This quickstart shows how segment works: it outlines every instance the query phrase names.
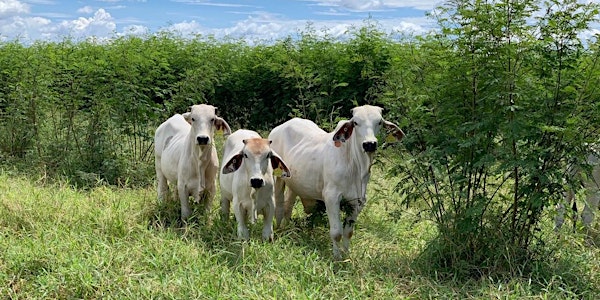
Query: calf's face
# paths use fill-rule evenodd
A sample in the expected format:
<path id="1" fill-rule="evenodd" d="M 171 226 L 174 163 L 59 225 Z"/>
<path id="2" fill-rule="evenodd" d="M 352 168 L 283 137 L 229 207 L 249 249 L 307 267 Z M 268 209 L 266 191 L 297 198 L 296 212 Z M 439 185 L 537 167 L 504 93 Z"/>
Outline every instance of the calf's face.
<path id="1" fill-rule="evenodd" d="M 190 111 L 182 115 L 191 126 L 191 130 L 195 143 L 200 146 L 207 145 L 211 145 L 213 142 L 214 132 L 217 130 L 222 130 L 226 136 L 231 133 L 231 129 L 225 120 L 216 115 L 216 107 L 209 105 L 202 104 L 200 105 L 194 105 L 190 107 Z"/>
<path id="2" fill-rule="evenodd" d="M 270 147 L 271 141 L 260 138 L 243 139 L 244 146 L 242 150 L 231 158 L 225 165 L 222 171 L 224 175 L 233 172 L 245 172 L 248 179 L 248 183 L 251 187 L 256 189 L 265 186 L 266 180 L 273 181 L 267 176 L 273 176 L 269 171 L 281 168 L 282 173 L 281 177 L 289 177 L 289 170 L 279 155 L 274 152 Z M 270 163 L 272 168 L 268 167 Z"/>

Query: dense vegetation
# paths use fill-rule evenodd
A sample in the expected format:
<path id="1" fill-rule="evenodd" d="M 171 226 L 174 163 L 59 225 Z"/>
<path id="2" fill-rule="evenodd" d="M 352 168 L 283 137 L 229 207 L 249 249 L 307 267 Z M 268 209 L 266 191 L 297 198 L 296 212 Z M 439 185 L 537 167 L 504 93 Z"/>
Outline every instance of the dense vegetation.
<path id="1" fill-rule="evenodd" d="M 157 125 L 173 113 L 185 111 L 190 104 L 207 103 L 220 107 L 219 113 L 234 128 L 249 128 L 264 131 L 291 117 L 300 116 L 315 120 L 327 129 L 339 118 L 349 117 L 350 107 L 367 103 L 386 107 L 385 117 L 397 123 L 407 134 L 402 146 L 385 149 L 385 166 L 391 166 L 391 187 L 408 207 L 421 209 L 437 225 L 437 234 L 422 252 L 432 264 L 448 274 L 477 277 L 492 273 L 522 274 L 533 271 L 535 261 L 549 258 L 546 242 L 554 237 L 543 234 L 541 223 L 563 190 L 566 160 L 577 163 L 585 156 L 586 144 L 598 141 L 600 124 L 600 52 L 598 39 L 581 39 L 598 14 L 598 6 L 570 1 L 449 1 L 436 11 L 441 30 L 428 36 L 411 36 L 400 39 L 382 32 L 373 20 L 366 20 L 364 26 L 351 30 L 343 40 L 325 36 L 309 27 L 298 37 L 255 46 L 239 40 L 222 40 L 200 37 L 190 40 L 166 33 L 142 37 L 120 37 L 102 45 L 92 41 L 39 42 L 28 46 L 15 41 L 0 44 L 0 158 L 3 164 L 35 176 L 65 180 L 77 188 L 108 184 L 124 187 L 147 187 L 153 184 L 152 134 Z M 400 217 L 405 206 L 394 205 L 393 210 Z"/>

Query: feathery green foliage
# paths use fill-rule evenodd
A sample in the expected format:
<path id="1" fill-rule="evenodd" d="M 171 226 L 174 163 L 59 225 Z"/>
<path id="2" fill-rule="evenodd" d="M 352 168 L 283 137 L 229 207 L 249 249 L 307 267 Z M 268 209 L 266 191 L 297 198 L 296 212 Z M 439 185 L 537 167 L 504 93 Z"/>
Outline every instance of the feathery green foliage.
<path id="1" fill-rule="evenodd" d="M 404 194 L 409 205 L 425 204 L 441 233 L 430 248 L 431 258 L 441 269 L 477 277 L 493 272 L 515 273 L 514 264 L 527 265 L 531 260 L 545 259 L 543 250 L 549 238 L 540 234 L 541 218 L 562 197 L 568 161 L 585 161 L 587 144 L 599 141 L 600 115 L 598 108 L 599 95 L 595 86 L 599 79 L 595 45 L 587 49 L 579 37 L 598 15 L 598 6 L 594 4 L 581 4 L 577 1 L 507 1 L 448 1 L 440 10 L 438 16 L 442 30 L 438 35 L 425 39 L 418 47 L 421 53 L 406 58 L 418 66 L 416 71 L 402 73 L 409 77 L 399 83 L 406 88 L 391 91 L 391 95 L 409 94 L 401 107 L 406 108 L 410 131 L 405 143 L 410 154 L 399 152 L 398 168 L 392 173 L 399 177 L 398 191 Z"/>

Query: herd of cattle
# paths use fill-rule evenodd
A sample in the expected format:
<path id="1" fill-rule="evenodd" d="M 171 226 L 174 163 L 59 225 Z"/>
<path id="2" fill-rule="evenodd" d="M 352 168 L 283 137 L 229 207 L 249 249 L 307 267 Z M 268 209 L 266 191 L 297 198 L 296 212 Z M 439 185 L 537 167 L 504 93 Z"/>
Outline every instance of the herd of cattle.
<path id="1" fill-rule="evenodd" d="M 327 133 L 310 120 L 294 118 L 274 128 L 266 140 L 254 131 L 242 129 L 232 132 L 227 122 L 216 115 L 216 108 L 210 105 L 192 105 L 189 112 L 174 115 L 159 126 L 155 134 L 155 161 L 158 197 L 162 200 L 166 199 L 169 189 L 169 183 L 176 187 L 176 194 L 180 201 L 182 219 L 188 218 L 191 213 L 188 197 L 193 197 L 195 202 L 201 202 L 206 209 L 210 209 L 216 190 L 217 176 L 220 184 L 222 218 L 228 219 L 231 205 L 237 222 L 237 234 L 239 239 L 250 239 L 247 222 L 254 222 L 259 213 L 263 216 L 262 239 L 273 240 L 273 218 L 280 227 L 289 221 L 296 198 L 300 198 L 306 213 L 314 212 L 318 200 L 324 203 L 329 223 L 334 257 L 340 259 L 348 252 L 350 241 L 358 215 L 366 203 L 366 190 L 378 142 L 376 137 L 383 127 L 389 134 L 389 138 L 399 142 L 404 136 L 404 132 L 395 124 L 384 119 L 381 107 L 366 105 L 352 108 L 352 119 L 340 121 L 332 132 Z M 589 206 L 598 206 L 598 188 L 600 167 L 596 167 L 593 180 L 588 183 L 588 189 L 593 196 Z M 215 131 L 222 131 L 227 138 L 224 145 L 221 167 L 214 141 Z M 342 222 L 341 205 L 343 205 L 345 214 Z"/>
<path id="2" fill-rule="evenodd" d="M 176 194 L 180 201 L 182 220 L 191 215 L 189 196 L 209 209 L 215 194 L 217 175 L 220 183 L 222 216 L 228 220 L 231 205 L 237 222 L 237 234 L 240 239 L 249 239 L 248 221 L 253 222 L 260 213 L 263 217 L 262 239 L 273 240 L 273 218 L 279 227 L 290 219 L 294 203 L 299 195 L 306 212 L 312 212 L 317 201 L 323 201 L 329 221 L 334 257 L 341 258 L 348 250 L 355 222 L 366 201 L 366 190 L 370 175 L 370 170 L 378 144 L 376 136 L 382 128 L 386 128 L 395 140 L 401 140 L 405 134 L 397 125 L 383 119 L 381 107 L 367 105 L 353 108 L 351 120 L 340 121 L 333 132 L 327 133 L 310 120 L 294 118 L 274 128 L 266 140 L 254 131 L 242 129 L 233 132 L 225 120 L 217 116 L 215 107 L 203 104 L 191 106 L 189 112 L 172 116 L 158 127 L 155 134 L 155 161 L 158 197 L 162 200 L 166 199 L 169 189 L 169 183 L 176 187 Z M 214 142 L 214 133 L 220 129 L 227 137 L 224 145 L 221 168 Z M 340 204 L 349 207 L 342 224 Z"/>

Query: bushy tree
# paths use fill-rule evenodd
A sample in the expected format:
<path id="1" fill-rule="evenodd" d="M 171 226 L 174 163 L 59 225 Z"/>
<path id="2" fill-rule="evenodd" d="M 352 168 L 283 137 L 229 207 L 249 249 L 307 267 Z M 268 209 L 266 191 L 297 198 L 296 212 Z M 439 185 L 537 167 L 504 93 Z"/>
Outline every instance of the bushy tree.
<path id="1" fill-rule="evenodd" d="M 598 121 L 582 122 L 598 102 L 597 93 L 592 92 L 590 80 L 597 81 L 597 68 L 590 65 L 590 60 L 595 61 L 594 54 L 587 51 L 580 37 L 598 13 L 595 4 L 581 4 L 576 1 L 473 1 L 458 0 L 447 2 L 436 11 L 442 30 L 437 36 L 425 40 L 417 46 L 428 55 L 429 62 L 421 61 L 416 74 L 426 70 L 432 73 L 421 76 L 410 75 L 423 89 L 419 92 L 409 91 L 415 96 L 404 105 L 411 123 L 406 143 L 410 154 L 405 156 L 394 173 L 400 177 L 398 188 L 409 203 L 426 203 L 441 233 L 430 249 L 439 266 L 480 276 L 490 270 L 523 266 L 534 256 L 535 245 L 539 245 L 536 233 L 545 210 L 558 200 L 562 192 L 568 158 L 584 157 L 583 144 L 598 138 Z"/>

